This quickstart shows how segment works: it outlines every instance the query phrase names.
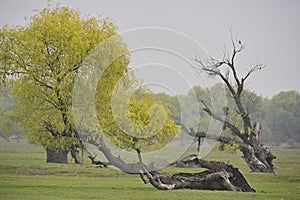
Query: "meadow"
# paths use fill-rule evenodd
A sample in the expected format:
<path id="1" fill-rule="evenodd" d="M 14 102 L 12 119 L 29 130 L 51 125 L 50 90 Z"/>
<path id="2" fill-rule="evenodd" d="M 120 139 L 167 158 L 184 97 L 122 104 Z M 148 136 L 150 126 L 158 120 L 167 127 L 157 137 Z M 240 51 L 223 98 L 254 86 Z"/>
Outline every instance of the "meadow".
<path id="1" fill-rule="evenodd" d="M 226 191 L 181 190 L 167 191 L 161 191 L 156 189 L 150 185 L 145 185 L 138 175 L 130 175 L 114 169 L 108 168 L 97 168 L 85 157 L 83 165 L 69 164 L 54 164 L 45 162 L 46 155 L 42 148 L 28 143 L 22 140 L 17 141 L 13 140 L 8 142 L 0 138 L 0 200 L 23 200 L 32 200 L 39 199 L 43 200 L 70 199 L 155 199 L 201 199 L 206 200 L 211 199 L 230 200 L 234 199 L 253 200 L 265 199 L 279 200 L 300 199 L 300 162 L 299 158 L 300 148 L 293 148 L 273 147 L 272 150 L 277 157 L 275 161 L 276 173 L 272 174 L 252 173 L 243 161 L 239 152 L 220 152 L 216 150 L 212 151 L 206 158 L 206 160 L 221 160 L 234 165 L 240 169 L 250 184 L 258 192 L 254 193 L 245 193 Z M 167 173 L 171 173 L 181 171 L 198 171 L 201 169 L 181 169 L 173 167 L 168 167 L 162 170 Z"/>

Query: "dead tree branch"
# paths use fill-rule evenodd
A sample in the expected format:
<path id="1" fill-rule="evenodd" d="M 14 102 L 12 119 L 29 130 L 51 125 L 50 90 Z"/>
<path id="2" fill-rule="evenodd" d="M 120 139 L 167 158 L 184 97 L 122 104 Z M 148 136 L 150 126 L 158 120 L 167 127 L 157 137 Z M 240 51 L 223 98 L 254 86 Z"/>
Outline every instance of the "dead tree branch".
<path id="1" fill-rule="evenodd" d="M 240 76 L 237 71 L 236 60 L 237 56 L 245 49 L 245 44 L 241 41 L 234 38 L 231 32 L 231 39 L 232 51 L 228 54 L 224 50 L 222 59 L 215 59 L 213 56 L 206 60 L 196 57 L 194 61 L 198 64 L 198 68 L 209 76 L 217 77 L 222 81 L 227 88 L 231 97 L 233 98 L 235 105 L 237 114 L 241 120 L 243 125 L 243 128 L 238 127 L 226 117 L 222 117 L 219 113 L 214 112 L 212 108 L 211 108 L 202 101 L 203 106 L 203 110 L 213 118 L 225 124 L 224 127 L 227 127 L 231 130 L 232 134 L 238 136 L 242 141 L 239 146 L 244 155 L 244 158 L 252 171 L 263 172 L 273 172 L 273 167 L 272 160 L 276 158 L 267 150 L 269 149 L 260 143 L 256 129 L 252 123 L 250 117 L 249 109 L 245 109 L 245 107 L 242 103 L 242 95 L 245 88 L 245 83 L 253 73 L 263 69 L 265 64 L 253 64 L 244 76 Z"/>

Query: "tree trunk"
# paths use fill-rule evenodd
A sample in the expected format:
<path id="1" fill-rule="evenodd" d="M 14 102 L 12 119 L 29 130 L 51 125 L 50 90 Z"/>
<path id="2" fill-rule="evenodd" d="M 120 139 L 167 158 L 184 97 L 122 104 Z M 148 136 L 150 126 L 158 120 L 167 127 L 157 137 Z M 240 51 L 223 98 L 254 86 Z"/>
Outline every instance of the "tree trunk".
<path id="1" fill-rule="evenodd" d="M 48 149 L 46 151 L 47 155 L 47 159 L 46 162 L 55 163 L 59 163 L 66 164 L 68 161 L 68 151 L 55 151 Z"/>
<path id="2" fill-rule="evenodd" d="M 245 161 L 253 173 L 254 172 L 267 172 L 271 173 L 274 172 L 274 167 L 272 162 L 276 157 L 272 155 L 268 147 L 265 146 L 260 144 L 261 145 L 256 145 L 252 146 L 248 144 L 241 144 L 240 147 L 241 152 L 242 150 L 243 156 L 243 157 Z"/>
<path id="3" fill-rule="evenodd" d="M 163 173 L 157 172 L 149 172 L 145 169 L 140 175 L 144 183 L 150 183 L 158 189 L 163 190 L 186 189 L 213 190 L 228 190 L 233 191 L 252 192 L 256 191 L 249 185 L 244 177 L 236 167 L 235 169 L 232 165 L 228 165 L 222 162 L 208 161 L 200 160 L 196 155 L 192 155 L 174 163 L 176 166 L 185 167 L 203 167 L 209 169 L 205 171 L 198 173 L 179 173 L 169 176 Z"/>
<path id="4" fill-rule="evenodd" d="M 149 171 L 156 171 L 156 167 L 152 165 L 145 165 L 139 161 L 138 163 L 127 163 L 120 158 L 120 156 L 118 157 L 114 156 L 111 152 L 110 149 L 103 145 L 101 146 L 98 147 L 98 148 L 104 155 L 108 161 L 109 162 L 103 162 L 106 166 L 111 165 L 116 167 L 126 173 L 133 174 L 139 174 L 141 169 L 145 168 L 146 169 Z"/>
<path id="5" fill-rule="evenodd" d="M 263 172 L 270 173 L 274 172 L 273 159 L 277 158 L 271 153 L 271 152 L 269 148 L 260 143 L 260 139 L 261 123 L 259 122 L 255 122 L 253 127 L 254 129 L 251 133 L 251 134 L 248 141 L 244 141 L 244 143 L 240 144 L 240 150 L 242 151 L 244 160 L 252 171 L 253 172 Z"/>
<path id="6" fill-rule="evenodd" d="M 74 160 L 76 164 L 81 164 L 82 162 L 80 157 L 80 153 L 77 149 L 73 149 L 72 151 L 71 149 L 71 155 Z"/>
<path id="7" fill-rule="evenodd" d="M 232 191 L 251 192 L 255 192 L 255 190 L 250 187 L 237 186 L 232 183 L 235 178 L 232 174 L 226 171 L 219 171 L 208 170 L 198 173 L 179 173 L 169 176 L 165 174 L 157 173 L 158 174 L 152 173 L 152 174 L 148 172 L 140 174 L 141 178 L 143 179 L 144 183 L 150 183 L 156 188 L 162 190 L 188 189 L 207 190 L 228 190 Z"/>
<path id="8" fill-rule="evenodd" d="M 238 144 L 240 149 L 243 154 L 243 158 L 253 173 L 254 172 L 263 172 L 270 173 L 274 172 L 273 160 L 277 157 L 273 155 L 268 147 L 260 143 L 260 136 L 261 124 L 260 122 L 256 122 L 253 129 L 248 137 L 241 135 L 240 137 L 240 141 L 235 140 L 221 136 L 217 137 L 207 135 L 201 132 L 195 132 L 192 128 L 188 129 L 184 124 L 177 123 L 181 125 L 183 131 L 189 135 L 198 138 L 198 150 L 200 149 L 199 146 L 200 145 L 199 138 L 205 138 L 218 141 L 222 144 L 227 144 L 233 142 Z"/>

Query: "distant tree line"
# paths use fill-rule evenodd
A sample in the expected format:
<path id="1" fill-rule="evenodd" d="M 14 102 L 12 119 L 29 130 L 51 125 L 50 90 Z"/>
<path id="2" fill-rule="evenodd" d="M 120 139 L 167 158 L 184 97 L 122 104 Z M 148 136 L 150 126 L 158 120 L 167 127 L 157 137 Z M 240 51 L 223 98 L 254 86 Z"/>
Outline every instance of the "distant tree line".
<path id="1" fill-rule="evenodd" d="M 288 91 L 283 91 L 275 95 L 271 98 L 260 96 L 248 90 L 246 90 L 244 94 L 243 103 L 250 113 L 250 117 L 261 122 L 262 126 L 261 136 L 263 141 L 269 143 L 279 144 L 284 142 L 292 144 L 293 143 L 300 143 L 300 93 L 294 90 Z M 155 94 L 155 98 L 157 98 L 168 104 L 172 113 L 172 118 L 179 121 L 183 110 L 185 110 L 184 114 L 189 116 L 185 116 L 188 120 L 188 125 L 194 124 L 194 121 L 199 119 L 197 113 L 190 109 L 192 108 L 187 106 L 189 101 L 192 102 L 192 90 L 195 92 L 199 101 L 203 99 L 209 103 L 211 96 L 210 98 L 209 90 L 200 86 L 195 86 L 194 88 L 185 95 L 173 96 L 163 93 Z M 10 113 L 16 102 L 10 94 L 10 87 L 5 88 L 2 88 L 2 92 L 0 98 L 0 135 L 7 138 L 13 133 L 20 133 L 20 130 L 12 120 Z M 209 125 L 210 117 L 205 112 L 200 109 L 200 124 L 195 128 L 199 131 L 206 131 Z M 234 106 L 230 99 L 227 99 L 227 106 L 229 107 Z M 187 103 L 180 105 L 179 104 L 178 98 Z M 222 132 L 226 135 L 226 130 Z M 201 106 L 200 101 L 198 106 Z M 235 113 L 229 113 L 232 115 Z"/>
<path id="2" fill-rule="evenodd" d="M 263 142 L 275 144 L 288 143 L 300 143 L 300 96 L 299 92 L 294 90 L 288 91 L 283 91 L 275 95 L 271 98 L 260 96 L 249 90 L 245 90 L 242 99 L 244 106 L 250 114 L 250 117 L 255 120 L 261 122 L 262 125 L 261 138 Z M 182 110 L 185 110 L 184 114 L 188 113 L 188 122 L 187 126 L 190 126 L 196 120 L 200 121 L 199 127 L 192 127 L 196 130 L 205 132 L 209 126 L 210 118 L 200 107 L 200 119 L 198 119 L 199 116 L 189 106 L 183 107 L 179 105 L 178 98 L 186 102 L 182 106 L 189 105 L 188 101 L 192 102 L 192 94 L 194 91 L 199 102 L 199 106 L 201 106 L 201 99 L 209 103 L 212 98 L 218 98 L 210 95 L 210 91 L 213 87 L 209 89 L 196 86 L 185 95 L 171 96 L 167 94 L 163 93 L 156 94 L 156 97 L 165 102 L 169 105 L 172 112 L 172 117 L 179 121 L 182 116 Z M 235 105 L 232 99 L 228 97 L 224 109 L 235 107 Z M 232 118 L 236 117 L 234 109 L 231 109 L 231 113 L 226 114 Z M 228 135 L 227 130 L 223 130 L 223 133 Z M 238 125 L 239 121 L 236 122 Z"/>

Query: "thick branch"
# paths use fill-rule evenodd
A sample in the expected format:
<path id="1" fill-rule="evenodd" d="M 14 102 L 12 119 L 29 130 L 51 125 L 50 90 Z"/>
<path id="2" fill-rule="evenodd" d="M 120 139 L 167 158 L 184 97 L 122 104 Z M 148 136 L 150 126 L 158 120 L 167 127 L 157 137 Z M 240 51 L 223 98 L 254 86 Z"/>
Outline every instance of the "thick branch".
<path id="1" fill-rule="evenodd" d="M 202 101 L 202 103 L 204 106 L 203 110 L 207 113 L 212 117 L 217 120 L 223 123 L 224 123 L 224 125 L 230 129 L 231 129 L 232 132 L 239 137 L 244 141 L 248 140 L 247 139 L 247 137 L 245 135 L 241 134 L 240 130 L 234 125 L 229 122 L 228 119 L 224 118 L 223 118 L 217 114 L 211 111 L 209 107 Z"/>
<path id="2" fill-rule="evenodd" d="M 157 171 L 157 169 L 152 165 L 144 165 L 144 164 L 139 162 L 137 163 L 126 163 L 120 156 L 118 157 L 114 156 L 111 152 L 109 148 L 108 148 L 103 144 L 98 144 L 94 141 L 93 140 L 89 140 L 88 143 L 96 146 L 103 154 L 108 161 L 108 162 L 105 164 L 114 166 L 126 173 L 133 174 L 139 174 L 141 169 L 145 168 L 146 169 L 151 172 L 152 171 Z"/>
<path id="3" fill-rule="evenodd" d="M 88 157 L 91 161 L 91 163 L 96 165 L 99 166 L 107 167 L 108 165 L 112 165 L 108 162 L 104 162 L 98 161 L 95 160 L 96 156 L 89 155 Z"/>
<path id="4" fill-rule="evenodd" d="M 61 134 L 58 130 L 57 127 L 55 127 L 52 123 L 48 121 L 45 121 L 44 120 L 43 125 L 46 130 L 47 131 L 52 134 L 52 135 L 56 137 L 57 136 Z"/>

